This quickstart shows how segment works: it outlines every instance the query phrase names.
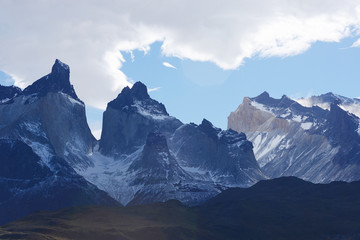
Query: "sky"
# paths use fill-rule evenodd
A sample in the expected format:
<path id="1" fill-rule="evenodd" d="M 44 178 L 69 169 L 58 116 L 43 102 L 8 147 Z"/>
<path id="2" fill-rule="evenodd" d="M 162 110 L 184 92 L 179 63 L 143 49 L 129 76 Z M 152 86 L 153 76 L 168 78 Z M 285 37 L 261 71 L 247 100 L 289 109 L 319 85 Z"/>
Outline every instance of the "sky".
<path id="1" fill-rule="evenodd" d="M 79 97 L 85 102 L 89 124 L 97 138 L 101 131 L 102 114 L 108 102 L 115 98 L 124 86 L 130 86 L 137 81 L 141 81 L 149 87 L 151 97 L 165 104 L 168 112 L 185 123 L 194 122 L 199 124 L 204 117 L 217 126 L 226 129 L 228 113 L 235 110 L 245 96 L 254 97 L 267 90 L 272 97 L 280 97 L 284 94 L 296 98 L 331 92 L 350 97 L 359 97 L 360 55 L 360 0 L 260 0 L 196 1 L 154 0 L 148 1 L 126 0 L 106 0 L 102 1 L 88 0 L 69 1 L 47 0 L 0 0 L 0 84 L 6 85 L 13 84 L 23 88 L 49 72 L 56 58 L 70 65 L 72 82 Z"/>

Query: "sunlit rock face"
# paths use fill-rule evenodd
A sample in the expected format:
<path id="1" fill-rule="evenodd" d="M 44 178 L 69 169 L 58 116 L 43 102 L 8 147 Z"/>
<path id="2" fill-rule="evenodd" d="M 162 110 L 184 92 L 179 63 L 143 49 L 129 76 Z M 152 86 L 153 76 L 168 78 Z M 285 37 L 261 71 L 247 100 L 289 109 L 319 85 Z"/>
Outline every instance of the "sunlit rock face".
<path id="1" fill-rule="evenodd" d="M 325 94 L 323 98 L 311 99 L 312 105 L 302 99 L 297 102 L 285 96 L 280 99 L 272 98 L 265 92 L 254 98 L 244 98 L 243 103 L 233 112 L 228 116 L 228 128 L 240 132 L 244 132 L 253 143 L 255 156 L 262 170 L 267 176 L 272 178 L 282 176 L 295 176 L 315 182 L 328 182 L 336 180 L 352 181 L 360 178 L 358 164 L 360 160 L 359 137 L 359 118 L 355 115 L 344 110 L 341 104 L 349 103 L 344 97 L 335 99 L 333 94 Z"/>

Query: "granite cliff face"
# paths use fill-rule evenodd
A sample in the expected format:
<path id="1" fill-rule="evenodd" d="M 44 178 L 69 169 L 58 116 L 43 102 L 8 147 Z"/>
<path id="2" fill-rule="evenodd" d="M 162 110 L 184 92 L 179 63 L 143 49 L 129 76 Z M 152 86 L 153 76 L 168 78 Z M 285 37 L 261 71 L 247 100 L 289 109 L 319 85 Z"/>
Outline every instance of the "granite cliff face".
<path id="1" fill-rule="evenodd" d="M 359 146 L 360 142 L 359 130 L 359 118 L 341 108 L 341 99 L 326 98 L 334 94 L 327 94 L 321 106 L 323 107 L 325 102 L 330 99 L 326 104 L 329 108 L 322 108 L 315 104 L 307 107 L 285 96 L 280 99 L 271 98 L 268 93 L 264 93 L 254 98 L 246 98 L 236 111 L 232 112 L 228 118 L 228 127 L 237 131 L 245 132 L 254 145 L 254 153 L 263 172 L 271 178 L 282 176 L 295 176 L 315 182 L 328 182 L 336 180 L 352 181 L 358 179 L 360 152 Z"/>
<path id="2" fill-rule="evenodd" d="M 23 91 L 14 87 L 2 87 L 0 93 L 3 100 L 0 104 L 0 160 L 2 167 L 0 173 L 0 224 L 26 215 L 38 210 L 54 210 L 64 207 L 93 204 L 105 204 L 116 205 L 117 203 L 105 193 L 76 173 L 74 169 L 82 168 L 90 165 L 87 155 L 91 153 L 95 141 L 87 125 L 84 105 L 77 97 L 69 80 L 69 67 L 58 60 L 56 60 L 51 73 L 37 81 Z"/>
<path id="3" fill-rule="evenodd" d="M 209 121 L 205 120 L 199 125 L 193 124 L 184 124 L 168 114 L 163 104 L 151 99 L 144 84 L 137 82 L 130 88 L 124 88 L 117 98 L 109 103 L 104 113 L 103 124 L 103 130 L 98 150 L 94 152 L 90 158 L 94 162 L 94 166 L 78 172 L 89 181 L 103 189 L 120 202 L 124 204 L 134 204 L 177 199 L 188 204 L 196 204 L 215 195 L 224 189 L 234 186 L 250 186 L 264 177 L 257 164 L 252 149 L 252 144 L 246 140 L 245 134 L 239 134 L 234 131 L 223 131 L 213 126 Z"/>
<path id="4" fill-rule="evenodd" d="M 76 168 L 81 168 L 91 163 L 87 161 L 86 155 L 91 153 L 95 140 L 91 133 L 86 120 L 85 107 L 83 103 L 78 99 L 74 90 L 69 80 L 69 67 L 57 59 L 51 73 L 43 77 L 16 95 L 7 102 L 0 104 L 0 137 L 14 139 L 18 139 L 29 144 L 47 161 L 54 155 L 61 157 L 67 160 L 70 165 Z"/>
<path id="5" fill-rule="evenodd" d="M 168 135 L 180 126 L 182 123 L 174 117 L 169 116 L 164 105 L 149 97 L 146 86 L 140 82 L 136 82 L 131 89 L 129 87 L 125 87 L 116 99 L 108 103 L 108 106 L 103 116 L 103 126 L 101 140 L 99 145 L 101 154 L 111 156 L 131 153 L 144 145 L 148 134 L 154 130 L 157 129 L 167 135 Z"/>

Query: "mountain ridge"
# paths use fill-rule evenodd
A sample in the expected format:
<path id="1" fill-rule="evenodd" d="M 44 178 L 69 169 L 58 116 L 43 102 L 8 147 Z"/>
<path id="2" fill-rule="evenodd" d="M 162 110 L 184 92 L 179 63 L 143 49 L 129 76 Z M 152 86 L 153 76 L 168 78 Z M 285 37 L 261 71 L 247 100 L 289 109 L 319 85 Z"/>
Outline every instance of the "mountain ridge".
<path id="1" fill-rule="evenodd" d="M 314 104 L 304 104 L 304 100 L 296 101 L 284 96 L 280 99 L 271 98 L 269 94 L 265 92 L 254 98 L 245 97 L 243 103 L 233 112 L 228 116 L 228 127 L 246 133 L 249 139 L 253 142 L 255 155 L 264 173 L 271 178 L 283 176 L 295 176 L 315 182 L 328 182 L 336 180 L 352 181 L 360 179 L 356 173 L 360 171 L 358 164 L 360 160 L 360 137 L 358 129 L 360 121 L 357 116 L 345 110 L 344 102 L 349 109 L 350 104 L 358 104 L 353 100 L 330 93 L 310 98 Z M 328 108 L 324 108 L 324 103 L 329 104 Z"/>

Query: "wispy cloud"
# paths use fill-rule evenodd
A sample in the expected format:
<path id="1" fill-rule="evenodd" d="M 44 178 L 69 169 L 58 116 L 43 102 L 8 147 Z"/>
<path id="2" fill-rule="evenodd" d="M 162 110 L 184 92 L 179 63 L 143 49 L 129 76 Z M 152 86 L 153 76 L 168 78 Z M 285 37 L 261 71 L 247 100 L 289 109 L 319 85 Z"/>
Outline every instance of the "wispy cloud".
<path id="1" fill-rule="evenodd" d="M 353 43 L 351 47 L 360 47 L 360 39 L 359 39 Z"/>
<path id="2" fill-rule="evenodd" d="M 163 65 L 166 67 L 170 68 L 177 69 L 176 67 L 171 64 L 167 62 L 163 62 Z"/>
<path id="3" fill-rule="evenodd" d="M 161 87 L 157 87 L 149 89 L 148 88 L 148 92 L 151 92 L 159 90 Z"/>

